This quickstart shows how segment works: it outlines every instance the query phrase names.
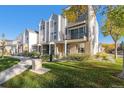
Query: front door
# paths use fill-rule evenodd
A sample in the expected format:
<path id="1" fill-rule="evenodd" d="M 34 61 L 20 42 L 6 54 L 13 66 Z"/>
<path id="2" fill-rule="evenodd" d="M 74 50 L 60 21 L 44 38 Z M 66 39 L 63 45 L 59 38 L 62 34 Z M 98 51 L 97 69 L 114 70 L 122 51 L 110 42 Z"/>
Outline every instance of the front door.
<path id="1" fill-rule="evenodd" d="M 52 43 L 51 48 L 51 52 L 53 56 L 54 54 L 54 45 Z"/>

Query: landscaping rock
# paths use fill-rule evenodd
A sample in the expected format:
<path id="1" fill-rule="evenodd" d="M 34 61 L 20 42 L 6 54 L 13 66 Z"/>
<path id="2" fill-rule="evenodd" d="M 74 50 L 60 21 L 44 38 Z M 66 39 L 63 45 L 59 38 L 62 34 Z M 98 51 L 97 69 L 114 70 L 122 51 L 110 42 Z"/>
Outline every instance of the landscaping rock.
<path id="1" fill-rule="evenodd" d="M 41 68 L 42 68 L 42 64 L 40 59 L 32 59 L 32 70 L 37 70 Z"/>
<path id="2" fill-rule="evenodd" d="M 31 71 L 38 74 L 43 74 L 49 71 L 50 71 L 50 69 L 44 68 L 43 69 L 41 59 L 32 59 L 32 69 L 29 71 Z"/>

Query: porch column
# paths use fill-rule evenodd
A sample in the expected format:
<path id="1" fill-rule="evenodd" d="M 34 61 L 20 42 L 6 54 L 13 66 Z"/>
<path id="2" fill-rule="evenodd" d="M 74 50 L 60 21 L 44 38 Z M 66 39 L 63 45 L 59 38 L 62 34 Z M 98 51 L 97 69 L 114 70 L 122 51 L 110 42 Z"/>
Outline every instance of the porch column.
<path id="1" fill-rule="evenodd" d="M 44 49 L 43 45 L 41 45 L 40 50 L 41 55 L 45 54 L 43 52 L 43 47 Z"/>
<path id="2" fill-rule="evenodd" d="M 64 51 L 65 49 L 65 56 L 67 56 L 67 41 L 65 39 Z"/>
<path id="3" fill-rule="evenodd" d="M 54 53 L 56 57 L 57 53 L 57 48 L 55 43 L 54 51 L 55 49 L 55 53 Z"/>
<path id="4" fill-rule="evenodd" d="M 19 54 L 19 46 L 17 44 L 16 49 L 16 53 Z"/>

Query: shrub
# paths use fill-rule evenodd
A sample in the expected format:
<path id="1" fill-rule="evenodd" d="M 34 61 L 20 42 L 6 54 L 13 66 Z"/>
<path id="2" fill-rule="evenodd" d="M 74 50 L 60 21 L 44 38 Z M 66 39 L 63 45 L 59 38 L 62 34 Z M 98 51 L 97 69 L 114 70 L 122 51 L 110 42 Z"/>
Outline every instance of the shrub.
<path id="1" fill-rule="evenodd" d="M 28 51 L 24 51 L 23 56 L 29 56 L 29 52 Z"/>
<path id="2" fill-rule="evenodd" d="M 81 54 L 72 54 L 74 55 L 69 55 L 66 57 L 64 58 L 68 60 L 83 61 L 87 60 L 91 57 L 89 55 Z"/>
<path id="3" fill-rule="evenodd" d="M 38 52 L 32 51 L 34 52 L 29 53 L 29 55 L 28 56 L 33 58 L 37 58 L 40 57 L 40 53 Z"/>
<path id="4" fill-rule="evenodd" d="M 96 57 L 97 58 L 101 57 L 101 53 L 98 53 L 95 55 Z"/>
<path id="5" fill-rule="evenodd" d="M 54 58 L 58 59 L 60 57 L 57 55 L 53 55 L 53 59 Z"/>
<path id="6" fill-rule="evenodd" d="M 104 60 L 108 60 L 108 55 L 105 53 L 102 54 L 102 59 Z"/>
<path id="7" fill-rule="evenodd" d="M 100 52 L 102 53 L 97 53 L 96 56 L 96 58 L 102 58 L 104 60 L 108 60 L 108 54 L 104 52 Z"/>
<path id="8" fill-rule="evenodd" d="M 50 56 L 48 55 L 42 55 L 41 57 L 42 61 L 43 61 L 47 62 L 50 58 Z"/>

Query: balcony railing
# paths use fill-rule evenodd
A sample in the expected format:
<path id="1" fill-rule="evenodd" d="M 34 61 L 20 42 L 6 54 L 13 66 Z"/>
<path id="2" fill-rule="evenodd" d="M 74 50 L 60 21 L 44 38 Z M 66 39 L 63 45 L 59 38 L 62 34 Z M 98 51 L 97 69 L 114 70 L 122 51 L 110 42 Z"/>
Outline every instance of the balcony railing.
<path id="1" fill-rule="evenodd" d="M 71 40 L 78 39 L 87 40 L 87 36 L 85 35 L 81 37 L 73 37 L 70 35 L 66 35 L 65 40 Z"/>

